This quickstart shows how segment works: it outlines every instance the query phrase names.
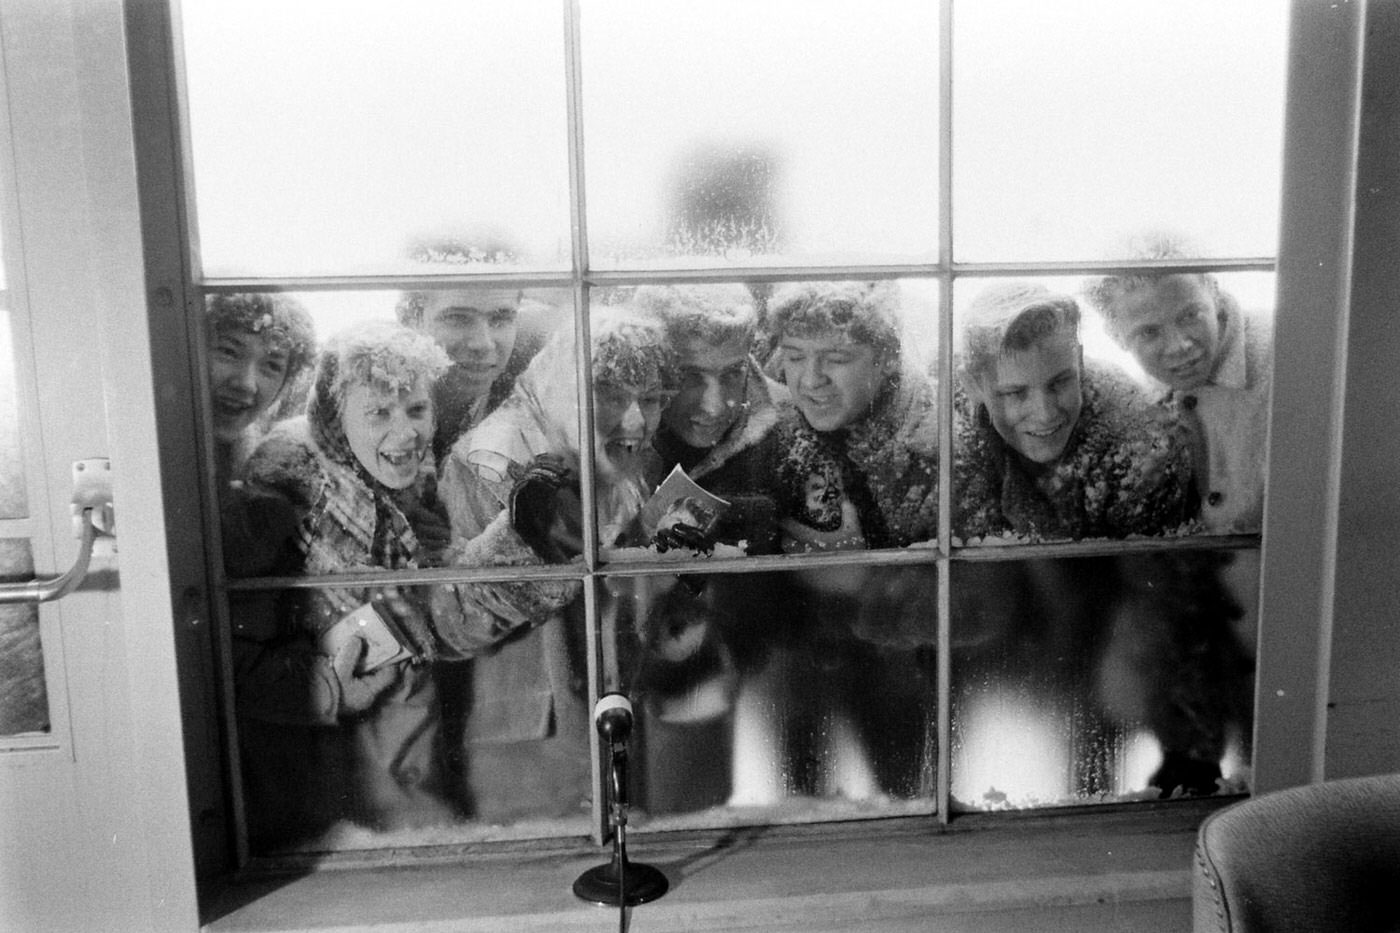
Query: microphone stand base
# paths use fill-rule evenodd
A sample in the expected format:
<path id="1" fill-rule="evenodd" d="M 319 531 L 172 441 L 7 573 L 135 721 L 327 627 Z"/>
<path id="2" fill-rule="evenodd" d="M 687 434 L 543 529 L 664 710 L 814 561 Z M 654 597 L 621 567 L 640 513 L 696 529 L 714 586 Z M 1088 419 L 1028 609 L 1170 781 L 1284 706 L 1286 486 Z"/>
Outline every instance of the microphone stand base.
<path id="1" fill-rule="evenodd" d="M 619 861 L 615 857 L 612 862 L 589 869 L 579 876 L 573 884 L 573 891 L 582 900 L 605 906 L 620 906 L 624 904 L 623 893 L 619 880 L 620 875 L 625 878 L 625 906 L 632 906 L 656 900 L 669 890 L 669 882 L 665 875 L 653 866 L 626 861 L 623 872 L 619 872 Z"/>

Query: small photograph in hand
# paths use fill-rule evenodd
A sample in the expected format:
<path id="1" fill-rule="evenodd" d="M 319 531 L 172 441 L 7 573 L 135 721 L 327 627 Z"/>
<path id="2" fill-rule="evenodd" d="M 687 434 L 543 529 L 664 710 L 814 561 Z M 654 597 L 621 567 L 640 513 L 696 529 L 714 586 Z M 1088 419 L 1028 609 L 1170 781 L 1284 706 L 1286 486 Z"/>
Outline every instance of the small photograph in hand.
<path id="1" fill-rule="evenodd" d="M 404 645 L 407 639 L 369 603 L 365 603 L 344 616 L 322 634 L 319 644 L 323 653 L 334 657 L 347 640 L 357 635 L 363 639 L 367 647 L 355 670 L 355 674 L 366 674 L 392 663 L 412 657 L 412 653 Z"/>
<path id="2" fill-rule="evenodd" d="M 710 533 L 730 506 L 728 501 L 708 492 L 697 483 L 677 464 L 644 505 L 641 511 L 641 522 L 648 535 L 681 523 L 692 526 L 706 533 Z"/>

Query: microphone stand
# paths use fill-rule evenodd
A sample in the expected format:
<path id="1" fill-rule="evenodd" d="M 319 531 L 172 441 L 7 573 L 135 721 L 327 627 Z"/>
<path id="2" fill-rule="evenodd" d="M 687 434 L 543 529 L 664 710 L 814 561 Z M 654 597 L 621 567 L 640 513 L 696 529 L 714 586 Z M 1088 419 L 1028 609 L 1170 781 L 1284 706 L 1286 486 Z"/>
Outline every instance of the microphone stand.
<path id="1" fill-rule="evenodd" d="M 626 851 L 627 797 L 626 786 L 627 752 L 625 742 L 612 741 L 610 763 L 611 791 L 610 824 L 613 828 L 613 854 L 609 863 L 586 870 L 573 883 L 573 892 L 582 899 L 600 905 L 621 907 L 625 919 L 625 908 L 657 899 L 667 892 L 669 883 L 665 875 L 654 866 L 629 861 Z"/>

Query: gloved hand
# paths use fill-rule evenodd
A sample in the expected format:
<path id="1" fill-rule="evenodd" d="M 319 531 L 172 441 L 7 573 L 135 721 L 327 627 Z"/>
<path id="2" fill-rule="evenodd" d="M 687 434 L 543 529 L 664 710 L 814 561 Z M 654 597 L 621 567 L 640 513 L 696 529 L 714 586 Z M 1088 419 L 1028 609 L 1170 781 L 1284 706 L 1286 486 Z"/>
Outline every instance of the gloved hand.
<path id="1" fill-rule="evenodd" d="M 435 483 L 428 483 L 419 495 L 401 503 L 404 513 L 410 524 L 418 541 L 419 548 L 415 556 L 419 565 L 424 567 L 441 566 L 445 563 L 444 556 L 451 542 L 451 527 L 446 508 L 438 497 Z"/>
<path id="2" fill-rule="evenodd" d="M 340 696 L 339 713 L 342 717 L 364 712 L 370 708 L 380 696 L 398 680 L 402 664 L 390 664 L 371 672 L 357 674 L 355 670 L 367 649 L 365 641 L 357 635 L 347 640 L 330 660 L 331 671 L 339 687 Z"/>
<path id="3" fill-rule="evenodd" d="M 576 475 L 564 459 L 556 455 L 542 453 L 516 475 L 509 499 L 510 521 L 517 533 L 545 561 L 557 563 L 567 562 L 582 552 L 582 507 Z"/>
<path id="4" fill-rule="evenodd" d="M 671 549 L 686 547 L 698 553 L 710 554 L 714 550 L 716 542 L 714 536 L 693 525 L 683 522 L 676 522 L 667 527 L 658 529 L 654 535 L 653 542 L 658 552 L 664 553 Z"/>

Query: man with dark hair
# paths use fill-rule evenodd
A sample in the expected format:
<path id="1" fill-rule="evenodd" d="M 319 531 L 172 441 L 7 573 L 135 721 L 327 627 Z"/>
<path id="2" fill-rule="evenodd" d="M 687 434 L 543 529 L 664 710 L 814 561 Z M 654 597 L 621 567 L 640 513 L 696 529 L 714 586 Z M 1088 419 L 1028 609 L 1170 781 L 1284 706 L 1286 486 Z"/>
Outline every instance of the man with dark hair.
<path id="1" fill-rule="evenodd" d="M 750 352 L 758 317 L 751 292 L 744 285 L 711 285 L 643 286 L 632 299 L 637 310 L 657 315 L 678 355 L 679 383 L 653 440 L 647 475 L 654 487 L 678 464 L 706 490 L 731 502 L 714 537 L 730 545 L 744 541 L 748 554 L 774 553 L 777 549 L 777 526 L 771 486 L 778 457 L 776 429 L 787 403 L 787 391 L 763 374 Z"/>

